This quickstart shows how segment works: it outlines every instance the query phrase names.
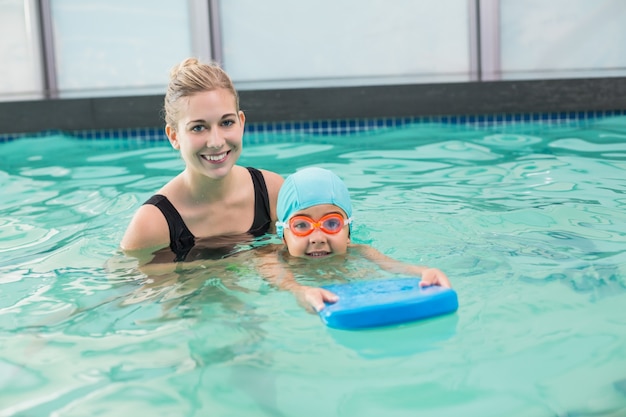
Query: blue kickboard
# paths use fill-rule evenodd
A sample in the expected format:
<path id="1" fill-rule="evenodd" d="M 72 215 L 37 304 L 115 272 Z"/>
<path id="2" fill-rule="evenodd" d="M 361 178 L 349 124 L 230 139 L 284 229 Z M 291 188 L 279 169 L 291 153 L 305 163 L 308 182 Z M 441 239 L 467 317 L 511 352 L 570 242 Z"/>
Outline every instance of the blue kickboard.
<path id="1" fill-rule="evenodd" d="M 414 321 L 453 312 L 458 309 L 458 300 L 456 292 L 451 289 L 438 286 L 419 287 L 420 279 L 414 278 L 395 278 L 322 286 L 340 297 L 336 303 L 327 303 L 325 307 L 319 311 L 319 316 L 327 326 L 339 329 L 360 329 L 391 325 Z"/>

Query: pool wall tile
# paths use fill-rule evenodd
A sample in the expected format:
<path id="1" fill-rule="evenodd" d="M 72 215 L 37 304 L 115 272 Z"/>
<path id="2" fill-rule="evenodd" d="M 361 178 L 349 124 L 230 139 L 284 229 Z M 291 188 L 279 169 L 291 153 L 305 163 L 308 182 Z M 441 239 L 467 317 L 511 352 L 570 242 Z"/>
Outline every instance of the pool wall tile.
<path id="1" fill-rule="evenodd" d="M 465 127 L 469 126 L 477 128 L 495 126 L 519 125 L 523 123 L 544 125 L 585 125 L 601 119 L 626 115 L 624 110 L 608 111 L 563 112 L 547 113 L 452 115 L 342 120 L 312 120 L 250 123 L 246 124 L 245 133 L 248 143 L 267 143 L 277 134 L 295 136 L 341 136 L 362 135 L 366 133 L 374 133 L 407 125 L 426 124 L 461 125 Z M 140 139 L 144 142 L 155 143 L 167 140 L 163 127 L 144 127 L 119 129 L 63 131 L 59 130 L 47 130 L 31 133 L 0 133 L 0 143 L 7 142 L 22 138 L 30 138 L 47 137 L 53 135 L 65 135 L 88 140 L 133 139 Z"/>

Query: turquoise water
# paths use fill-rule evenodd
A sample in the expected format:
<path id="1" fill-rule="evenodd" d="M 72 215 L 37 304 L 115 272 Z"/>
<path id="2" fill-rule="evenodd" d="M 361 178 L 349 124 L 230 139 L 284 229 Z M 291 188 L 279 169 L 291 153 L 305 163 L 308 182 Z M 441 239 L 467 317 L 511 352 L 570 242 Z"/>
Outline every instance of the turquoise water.
<path id="1" fill-rule="evenodd" d="M 356 332 L 330 330 L 299 306 L 289 293 L 273 290 L 247 266 L 234 264 L 224 269 L 205 267 L 153 279 L 138 272 L 116 249 L 133 211 L 155 190 L 182 169 L 177 153 L 164 144 L 138 144 L 132 140 L 87 141 L 58 136 L 20 140 L 0 145 L 0 416 L 83 416 L 87 415 L 212 416 L 624 416 L 626 405 L 626 118 L 608 118 L 576 123 L 526 124 L 486 127 L 422 124 L 341 137 L 277 134 L 269 138 L 250 136 L 241 163 L 273 170 L 286 175 L 303 166 L 317 165 L 336 170 L 351 188 L 355 207 L 354 240 L 370 244 L 397 259 L 439 267 L 448 274 L 460 299 L 457 314 L 399 327 Z"/>

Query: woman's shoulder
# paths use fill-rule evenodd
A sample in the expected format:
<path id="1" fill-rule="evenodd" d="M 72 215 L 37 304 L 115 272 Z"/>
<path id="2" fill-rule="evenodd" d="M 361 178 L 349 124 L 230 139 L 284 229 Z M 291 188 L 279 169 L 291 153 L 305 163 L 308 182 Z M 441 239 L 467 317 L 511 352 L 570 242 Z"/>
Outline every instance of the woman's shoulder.
<path id="1" fill-rule="evenodd" d="M 258 169 L 263 175 L 267 187 L 269 192 L 277 194 L 285 179 L 279 174 L 275 172 L 263 169 Z"/>
<path id="2" fill-rule="evenodd" d="M 123 237 L 120 245 L 123 250 L 127 251 L 166 246 L 169 242 L 169 231 L 167 223 L 161 211 L 155 206 L 151 204 L 144 204 L 138 208 L 130 222 Z"/>

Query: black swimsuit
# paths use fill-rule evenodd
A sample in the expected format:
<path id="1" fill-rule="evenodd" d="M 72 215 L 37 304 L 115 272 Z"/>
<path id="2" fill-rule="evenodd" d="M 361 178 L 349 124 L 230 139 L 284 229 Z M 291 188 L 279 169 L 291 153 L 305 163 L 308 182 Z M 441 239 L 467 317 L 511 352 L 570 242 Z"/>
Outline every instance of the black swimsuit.
<path id="1" fill-rule="evenodd" d="M 176 255 L 175 262 L 184 261 L 187 257 L 192 248 L 196 245 L 196 239 L 184 222 L 178 211 L 164 195 L 156 194 L 147 200 L 144 204 L 150 204 L 156 206 L 163 214 L 168 224 L 170 236 L 170 249 Z M 271 220 L 269 198 L 265 181 L 262 173 L 258 170 L 251 167 L 247 167 L 252 179 L 255 195 L 255 212 L 253 224 L 247 233 L 255 237 L 261 236 L 267 232 L 272 224 Z M 220 254 L 224 252 L 224 248 L 221 248 Z"/>

